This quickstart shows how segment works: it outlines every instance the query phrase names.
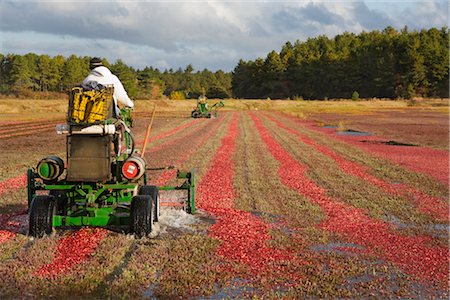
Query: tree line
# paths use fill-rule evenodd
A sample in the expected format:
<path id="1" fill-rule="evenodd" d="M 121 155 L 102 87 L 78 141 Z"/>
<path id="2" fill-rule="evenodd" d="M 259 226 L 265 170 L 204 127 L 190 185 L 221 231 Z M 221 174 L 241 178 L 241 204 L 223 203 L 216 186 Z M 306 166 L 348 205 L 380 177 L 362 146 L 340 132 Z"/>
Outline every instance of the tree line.
<path id="1" fill-rule="evenodd" d="M 221 70 L 214 72 L 205 69 L 201 71 L 194 72 L 192 65 L 188 65 L 185 69 L 172 70 L 172 69 L 162 71 L 152 67 L 146 67 L 141 70 L 132 68 L 119 59 L 113 65 L 103 58 L 103 64 L 109 68 L 122 82 L 130 97 L 140 99 L 152 99 L 159 98 L 164 95 L 175 99 L 196 98 L 200 95 L 205 95 L 210 98 L 231 98 L 231 73 L 226 73 Z M 80 84 L 89 73 L 89 62 L 91 57 L 81 57 L 73 55 L 66 58 L 61 55 L 51 57 L 47 55 L 39 55 L 31 53 L 23 55 L 11 54 L 4 55 L 0 53 L 0 94 L 23 95 L 32 92 L 66 92 L 72 87 Z"/>
<path id="2" fill-rule="evenodd" d="M 432 97 L 449 97 L 449 32 L 447 28 L 416 31 L 409 31 L 406 27 L 399 31 L 387 26 L 383 31 L 362 32 L 358 35 L 346 32 L 333 38 L 322 36 L 311 38 L 303 42 L 297 41 L 293 44 L 289 42 L 285 43 L 280 52 L 272 51 L 266 57 L 248 61 L 240 60 L 233 72 L 232 90 L 235 97 L 244 98 L 300 98 L 309 99 L 350 98 L 355 95 L 365 98 L 410 98 L 415 96 Z"/>
<path id="3" fill-rule="evenodd" d="M 184 69 L 160 71 L 156 68 L 135 69 L 118 60 L 112 64 L 103 58 L 103 62 L 115 74 L 119 77 L 131 97 L 141 99 L 158 98 L 164 95 L 172 99 L 196 98 L 200 95 L 205 95 L 209 98 L 229 98 L 316 99 L 359 97 L 366 98 L 410 98 L 415 96 L 432 97 L 449 97 L 449 32 L 447 28 L 416 31 L 409 31 L 406 27 L 399 32 L 390 26 L 382 31 L 374 31 L 355 34 L 346 32 L 333 38 L 322 36 L 307 39 L 306 41 L 286 42 L 280 52 L 272 51 L 264 58 L 246 61 L 240 60 L 232 73 L 220 71 L 212 72 L 206 69 L 194 72 L 193 66 L 189 65 Z M 89 57 L 72 56 L 66 57 L 59 55 L 53 57 L 31 53 L 25 55 L 9 54 L 0 54 L 0 94 L 22 95 L 28 92 L 66 92 L 73 86 L 79 84 L 89 72 Z"/>

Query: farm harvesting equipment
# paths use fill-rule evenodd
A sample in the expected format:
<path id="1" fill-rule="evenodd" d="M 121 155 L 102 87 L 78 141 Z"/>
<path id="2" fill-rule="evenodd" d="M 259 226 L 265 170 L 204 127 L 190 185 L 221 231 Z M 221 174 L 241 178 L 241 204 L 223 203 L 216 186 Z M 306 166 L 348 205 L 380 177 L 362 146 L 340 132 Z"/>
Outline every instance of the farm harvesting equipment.
<path id="1" fill-rule="evenodd" d="M 221 101 L 217 102 L 210 107 L 208 107 L 208 104 L 206 98 L 207 97 L 201 96 L 197 99 L 197 104 L 193 111 L 191 112 L 191 116 L 194 118 L 211 118 L 212 116 L 217 117 L 217 110 L 223 107 L 224 107 L 224 103 Z"/>
<path id="2" fill-rule="evenodd" d="M 54 227 L 69 226 L 126 226 L 138 237 L 147 236 L 152 230 L 153 223 L 158 221 L 160 214 L 159 190 L 181 190 L 188 194 L 182 200 L 182 206 L 189 213 L 195 213 L 194 190 L 194 173 L 178 171 L 177 178 L 183 181 L 180 186 L 151 186 L 146 172 L 153 169 L 147 167 L 144 159 L 145 143 L 141 155 L 135 149 L 135 141 L 130 129 L 133 124 L 130 108 L 121 109 L 119 114 L 115 114 L 116 108 L 113 98 L 113 86 L 101 90 L 85 91 L 80 87 L 73 88 L 70 93 L 67 124 L 58 125 L 57 132 L 66 135 L 66 143 L 67 165 L 59 156 L 49 156 L 41 160 L 36 167 L 27 171 L 28 185 L 29 231 L 30 236 L 39 237 L 51 233 Z M 151 124 L 147 130 L 145 141 L 148 140 Z"/>

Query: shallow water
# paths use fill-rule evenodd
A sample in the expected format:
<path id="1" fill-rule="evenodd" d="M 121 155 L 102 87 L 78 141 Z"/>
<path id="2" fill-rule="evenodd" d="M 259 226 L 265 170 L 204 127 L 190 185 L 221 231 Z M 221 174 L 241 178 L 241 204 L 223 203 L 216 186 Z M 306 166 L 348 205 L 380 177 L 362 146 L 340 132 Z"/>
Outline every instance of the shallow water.
<path id="1" fill-rule="evenodd" d="M 363 132 L 351 130 L 346 130 L 348 131 L 337 131 L 336 134 L 342 135 L 359 136 L 370 136 L 373 134 L 368 132 Z"/>
<path id="2" fill-rule="evenodd" d="M 310 249 L 315 252 L 333 252 L 333 253 L 342 255 L 353 254 L 352 252 L 341 249 L 342 248 L 347 248 L 351 249 L 364 250 L 365 248 L 363 246 L 351 243 L 336 243 L 330 242 L 332 243 L 323 244 L 311 245 Z"/>
<path id="3" fill-rule="evenodd" d="M 191 225 L 198 223 L 199 219 L 194 216 L 185 212 L 184 210 L 171 208 L 161 207 L 161 214 L 159 218 L 159 225 L 162 232 L 168 227 L 180 229 L 184 229 L 190 231 L 194 230 Z"/>

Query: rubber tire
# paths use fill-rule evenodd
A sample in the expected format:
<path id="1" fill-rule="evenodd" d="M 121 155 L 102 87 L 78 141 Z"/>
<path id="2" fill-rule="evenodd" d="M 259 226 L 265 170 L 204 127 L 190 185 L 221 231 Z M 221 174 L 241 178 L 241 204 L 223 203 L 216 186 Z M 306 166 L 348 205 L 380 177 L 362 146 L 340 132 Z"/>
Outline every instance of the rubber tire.
<path id="1" fill-rule="evenodd" d="M 148 195 L 152 197 L 153 203 L 154 212 L 153 221 L 155 222 L 159 222 L 160 210 L 161 212 L 160 205 L 159 191 L 157 187 L 158 186 L 151 186 L 147 185 L 149 186 L 142 186 L 139 190 L 139 195 Z"/>
<path id="2" fill-rule="evenodd" d="M 53 229 L 53 215 L 55 211 L 55 200 L 53 196 L 47 195 L 37 195 L 32 201 L 30 206 L 29 219 L 29 235 L 38 238 L 51 234 Z"/>
<path id="3" fill-rule="evenodd" d="M 49 192 L 49 195 L 54 197 L 55 199 L 55 208 L 56 214 L 61 215 L 66 215 L 66 211 L 68 203 L 67 204 L 67 200 L 66 191 L 52 190 Z"/>
<path id="4" fill-rule="evenodd" d="M 152 197 L 145 195 L 138 195 L 133 197 L 131 204 L 130 213 L 130 228 L 132 233 L 134 233 L 137 238 L 141 238 L 146 236 L 151 233 L 153 222 L 153 212 Z"/>
<path id="5" fill-rule="evenodd" d="M 200 118 L 201 117 L 201 113 L 198 111 L 196 110 L 192 112 L 191 115 L 193 118 Z"/>

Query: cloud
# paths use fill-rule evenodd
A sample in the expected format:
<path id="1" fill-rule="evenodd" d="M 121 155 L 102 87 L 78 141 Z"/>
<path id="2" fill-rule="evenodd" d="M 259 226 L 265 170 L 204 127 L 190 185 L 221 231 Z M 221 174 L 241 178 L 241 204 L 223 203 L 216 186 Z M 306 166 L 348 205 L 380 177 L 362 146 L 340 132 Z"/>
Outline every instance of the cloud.
<path id="1" fill-rule="evenodd" d="M 403 11 L 401 20 L 404 20 L 404 25 L 406 25 L 412 29 L 420 29 L 433 27 L 437 27 L 448 26 L 449 18 L 449 3 L 446 1 L 423 1 L 421 2 L 416 2 L 413 6 L 408 8 Z"/>
<path id="2" fill-rule="evenodd" d="M 191 62 L 197 70 L 202 68 L 232 70 L 240 58 L 247 60 L 266 55 L 270 50 L 279 50 L 286 41 L 302 40 L 322 34 L 332 37 L 345 31 L 358 33 L 364 30 L 382 29 L 390 25 L 401 29 L 405 24 L 412 28 L 424 28 L 446 26 L 448 17 L 447 1 L 385 2 L 383 6 L 377 2 L 351 1 L 278 1 L 274 2 L 242 1 L 227 2 L 215 1 L 194 2 L 190 1 L 149 2 L 145 1 L 54 1 L 0 1 L 0 52 L 30 52 L 56 54 L 96 55 L 106 57 L 110 60 L 121 59 L 137 68 L 150 65 L 162 68 L 183 68 Z"/>
<path id="3" fill-rule="evenodd" d="M 383 14 L 368 8 L 364 2 L 358 1 L 353 2 L 344 2 L 340 3 L 332 2 L 321 2 L 317 3 L 311 2 L 304 7 L 292 8 L 286 8 L 273 15 L 273 20 L 274 28 L 281 33 L 282 32 L 296 31 L 302 33 L 307 36 L 314 36 L 324 34 L 329 36 L 333 36 L 344 31 L 358 32 L 364 30 L 383 29 L 391 24 L 391 20 Z"/>
<path id="4" fill-rule="evenodd" d="M 238 59 L 242 57 L 248 59 L 253 58 L 252 54 L 263 45 L 264 52 L 268 48 L 268 38 L 262 27 L 247 18 L 253 12 L 255 18 L 262 14 L 260 9 L 250 9 L 249 4 L 233 3 L 229 5 L 224 3 L 178 3 L 96 2 L 80 6 L 72 2 L 56 3 L 31 3 L 25 7 L 14 2 L 2 2 L 1 7 L 1 28 L 4 38 L 3 49 L 20 49 L 20 39 L 34 32 L 45 35 L 47 45 L 52 39 L 52 47 L 38 43 L 32 46 L 30 42 L 24 44 L 32 51 L 51 49 L 58 49 L 58 54 L 73 48 L 77 53 L 89 55 L 68 38 L 73 36 L 73 41 L 80 42 L 92 52 L 105 51 L 105 45 L 112 45 L 111 41 L 119 42 L 108 52 L 115 51 L 116 57 L 123 52 L 118 49 L 129 48 L 127 58 L 121 57 L 127 62 L 133 60 L 142 62 L 143 55 L 157 55 L 155 61 L 169 62 L 172 67 L 185 57 L 183 65 L 190 63 L 197 64 L 199 68 L 223 68 L 230 70 Z M 64 44 L 55 42 L 57 36 Z M 214 64 L 213 57 L 218 62 Z M 6 40 L 5 33 L 9 33 Z"/>
<path id="5" fill-rule="evenodd" d="M 293 9 L 285 9 L 273 15 L 274 23 L 279 31 L 292 30 L 292 28 L 296 28 L 300 29 L 305 28 L 310 28 L 311 23 L 316 25 L 314 27 L 322 26 L 326 26 L 338 23 L 345 23 L 345 19 L 339 15 L 330 11 L 325 4 L 321 3 L 316 4 L 311 2 L 304 7 Z"/>
<path id="6" fill-rule="evenodd" d="M 354 19 L 366 30 L 372 30 L 383 29 L 390 25 L 392 25 L 393 21 L 383 13 L 379 12 L 369 9 L 365 3 L 361 2 L 357 2 L 353 8 L 352 14 Z"/>
<path id="7" fill-rule="evenodd" d="M 169 51 L 176 51 L 182 43 L 202 43 L 206 41 L 217 42 L 240 33 L 239 27 L 232 23 L 233 19 L 226 18 L 224 14 L 218 15 L 217 5 L 204 4 L 200 5 L 186 2 L 179 3 L 141 2 L 103 2 L 83 3 L 77 7 L 73 2 L 50 3 L 46 2 L 26 4 L 26 9 L 14 2 L 4 2 L 1 7 L 2 15 L 2 30 L 13 32 L 32 30 L 38 32 L 59 35 L 70 35 L 81 38 L 104 39 L 112 39 L 124 42 L 153 47 Z"/>

